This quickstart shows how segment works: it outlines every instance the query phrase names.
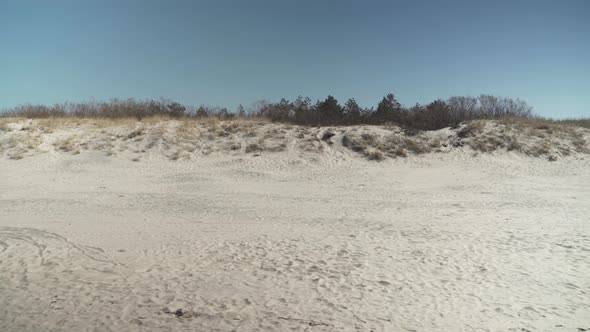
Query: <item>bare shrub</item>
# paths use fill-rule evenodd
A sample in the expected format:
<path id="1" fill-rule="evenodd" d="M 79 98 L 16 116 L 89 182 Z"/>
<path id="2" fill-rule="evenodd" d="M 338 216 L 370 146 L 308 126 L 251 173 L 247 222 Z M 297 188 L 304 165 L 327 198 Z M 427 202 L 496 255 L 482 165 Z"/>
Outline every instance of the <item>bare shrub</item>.
<path id="1" fill-rule="evenodd" d="M 113 99 L 107 102 L 102 102 L 68 103 L 56 104 L 52 106 L 27 104 L 17 106 L 5 112 L 3 116 L 15 116 L 29 118 L 46 118 L 71 116 L 81 118 L 135 118 L 140 120 L 146 117 L 157 116 L 155 115 L 177 118 L 187 115 L 187 108 L 179 103 L 165 99 L 157 100 L 138 101 L 132 98 L 127 100 Z"/>
<path id="2" fill-rule="evenodd" d="M 566 125 L 579 127 L 590 128 L 590 118 L 579 118 L 577 119 L 569 119 L 559 120 L 555 121 L 556 123 Z"/>
<path id="3" fill-rule="evenodd" d="M 427 153 L 431 151 L 431 149 L 428 145 L 423 142 L 420 142 L 416 140 L 406 138 L 403 140 L 403 144 L 402 146 L 405 150 L 410 151 L 416 154 L 422 154 Z"/>
<path id="4" fill-rule="evenodd" d="M 522 145 L 518 140 L 516 136 L 515 135 L 511 135 L 513 136 L 510 136 L 506 145 L 507 152 L 508 151 L 522 151 L 523 146 Z"/>
<path id="5" fill-rule="evenodd" d="M 143 128 L 139 128 L 134 130 L 126 136 L 126 139 L 132 139 L 136 137 L 140 136 L 144 134 L 144 130 Z"/>
<path id="6" fill-rule="evenodd" d="M 345 134 L 342 138 L 342 146 L 347 147 L 356 152 L 364 152 L 365 148 L 367 147 L 366 143 L 362 142 L 359 141 Z"/>
<path id="7" fill-rule="evenodd" d="M 70 152 L 73 154 L 78 154 L 80 153 L 78 145 L 80 139 L 78 136 L 74 135 L 62 140 L 58 141 L 54 143 L 54 146 L 59 150 L 65 152 Z"/>
<path id="8" fill-rule="evenodd" d="M 495 151 L 499 149 L 506 148 L 508 144 L 513 141 L 508 136 L 502 135 L 496 135 L 492 133 L 488 133 L 488 134 L 476 136 L 476 137 L 469 141 L 469 145 L 475 150 L 483 152 L 491 152 Z"/>
<path id="9" fill-rule="evenodd" d="M 245 151 L 247 153 L 259 152 L 263 150 L 261 146 L 259 144 L 255 143 L 251 143 L 246 146 Z"/>
<path id="10" fill-rule="evenodd" d="M 237 142 L 230 144 L 230 149 L 235 151 L 236 150 L 240 150 L 241 148 L 241 143 Z"/>
<path id="11" fill-rule="evenodd" d="M 18 149 L 11 151 L 8 153 L 8 157 L 13 160 L 19 160 L 23 158 L 26 151 L 25 151 L 22 149 Z"/>
<path id="12" fill-rule="evenodd" d="M 275 152 L 281 152 L 286 150 L 287 146 L 285 143 L 281 143 L 274 145 L 270 146 L 266 146 L 265 149 L 266 151 Z"/>
<path id="13" fill-rule="evenodd" d="M 225 132 L 232 134 L 239 133 L 242 129 L 242 128 L 239 122 L 235 121 L 231 121 L 233 122 L 227 122 L 222 124 L 221 127 Z"/>
<path id="14" fill-rule="evenodd" d="M 538 157 L 542 155 L 546 155 L 550 153 L 550 147 L 548 143 L 546 142 L 537 142 L 537 143 L 531 146 L 524 150 L 525 154 L 531 155 L 535 157 Z"/>
<path id="15" fill-rule="evenodd" d="M 550 132 L 551 130 L 550 126 L 546 123 L 541 123 L 543 124 L 539 124 L 534 127 L 534 129 L 541 130 L 545 130 Z"/>
<path id="16" fill-rule="evenodd" d="M 385 156 L 383 152 L 379 150 L 374 149 L 372 150 L 368 151 L 367 150 L 366 155 L 369 160 L 381 161 L 385 159 Z"/>
<path id="17" fill-rule="evenodd" d="M 308 138 L 298 145 L 305 151 L 318 153 L 324 151 L 324 146 L 320 141 L 315 138 Z"/>
<path id="18" fill-rule="evenodd" d="M 584 153 L 590 153 L 590 151 L 588 148 L 586 140 L 581 135 L 577 134 L 579 135 L 574 135 L 571 140 L 572 144 L 576 150 L 576 151 Z"/>

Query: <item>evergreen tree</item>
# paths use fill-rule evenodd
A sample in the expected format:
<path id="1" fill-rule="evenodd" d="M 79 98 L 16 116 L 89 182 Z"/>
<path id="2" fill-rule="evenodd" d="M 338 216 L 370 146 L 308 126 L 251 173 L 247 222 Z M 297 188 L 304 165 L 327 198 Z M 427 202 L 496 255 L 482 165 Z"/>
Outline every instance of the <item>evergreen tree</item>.
<path id="1" fill-rule="evenodd" d="M 377 121 L 382 123 L 385 122 L 394 122 L 401 123 L 404 117 L 403 110 L 400 103 L 395 99 L 394 93 L 388 93 L 379 103 L 377 109 L 374 115 Z"/>
<path id="2" fill-rule="evenodd" d="M 343 111 L 342 107 L 338 103 L 338 102 L 333 96 L 329 95 L 324 101 L 317 104 L 317 111 L 320 118 L 319 119 L 322 124 L 337 124 L 342 122 L 343 116 Z"/>
<path id="3" fill-rule="evenodd" d="M 357 103 L 354 98 L 350 98 L 345 104 L 343 110 L 344 115 L 344 119 L 347 124 L 356 124 L 360 122 L 361 118 L 361 109 Z"/>

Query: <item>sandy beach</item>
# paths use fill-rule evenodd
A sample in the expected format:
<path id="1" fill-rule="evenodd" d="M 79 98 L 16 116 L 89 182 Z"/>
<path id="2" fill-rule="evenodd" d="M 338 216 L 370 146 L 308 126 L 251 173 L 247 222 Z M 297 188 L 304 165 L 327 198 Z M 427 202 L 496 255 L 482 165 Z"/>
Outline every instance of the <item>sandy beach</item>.
<path id="1" fill-rule="evenodd" d="M 323 151 L 302 154 L 288 143 L 284 152 L 214 153 L 197 158 L 169 158 L 169 146 L 135 159 L 136 151 L 124 151 L 109 155 L 101 149 L 66 153 L 41 138 L 38 151 L 12 160 L 7 150 L 0 162 L 0 331 L 568 331 L 579 332 L 590 327 L 590 156 L 576 153 L 550 161 L 513 152 L 475 154 L 467 148 L 379 161 L 370 161 L 338 143 L 323 143 Z"/>

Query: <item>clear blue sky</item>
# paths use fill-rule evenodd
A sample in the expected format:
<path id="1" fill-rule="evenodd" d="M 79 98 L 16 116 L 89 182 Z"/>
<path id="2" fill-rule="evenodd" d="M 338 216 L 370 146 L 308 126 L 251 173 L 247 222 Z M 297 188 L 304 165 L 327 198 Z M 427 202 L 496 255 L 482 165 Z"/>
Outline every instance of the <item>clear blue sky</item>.
<path id="1" fill-rule="evenodd" d="M 151 98 L 168 97 L 183 103 L 227 106 L 232 110 L 240 103 L 246 105 L 258 99 L 277 100 L 281 97 L 309 96 L 314 100 L 332 94 L 342 102 L 353 96 L 363 106 L 375 105 L 384 94 L 394 92 L 402 104 L 411 105 L 454 95 L 476 95 L 487 93 L 524 98 L 542 115 L 558 117 L 590 116 L 590 1 L 523 1 L 310 1 L 252 0 L 248 1 L 60 0 L 3 0 L 0 4 L 0 108 L 26 103 L 48 103 L 119 97 Z"/>

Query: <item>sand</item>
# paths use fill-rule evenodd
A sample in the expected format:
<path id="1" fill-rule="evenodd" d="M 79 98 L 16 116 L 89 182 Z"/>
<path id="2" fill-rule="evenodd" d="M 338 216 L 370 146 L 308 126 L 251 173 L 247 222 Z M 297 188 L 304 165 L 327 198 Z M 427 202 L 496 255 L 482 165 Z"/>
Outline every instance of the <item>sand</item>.
<path id="1" fill-rule="evenodd" d="M 0 331 L 581 331 L 590 327 L 590 157 L 576 153 L 553 162 L 512 153 L 477 154 L 462 150 L 372 162 L 338 146 L 326 146 L 323 152 L 304 157 L 288 152 L 249 154 L 213 154 L 189 160 L 173 160 L 155 152 L 133 162 L 130 153 L 106 156 L 103 151 L 84 151 L 79 154 L 43 152 L 18 160 L 0 158 Z"/>

